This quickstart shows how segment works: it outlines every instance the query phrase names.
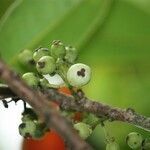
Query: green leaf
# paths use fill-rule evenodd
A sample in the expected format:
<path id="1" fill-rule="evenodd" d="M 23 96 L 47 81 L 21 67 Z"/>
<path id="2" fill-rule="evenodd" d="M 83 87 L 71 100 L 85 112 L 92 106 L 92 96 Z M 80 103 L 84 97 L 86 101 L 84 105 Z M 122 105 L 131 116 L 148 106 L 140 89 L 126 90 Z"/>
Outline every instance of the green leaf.
<path id="1" fill-rule="evenodd" d="M 1 2 L 0 7 L 0 19 L 2 17 L 7 9 L 9 9 L 9 6 L 16 0 L 1 0 L 0 4 Z"/>
<path id="2" fill-rule="evenodd" d="M 13 56 L 19 51 L 27 47 L 28 44 L 34 39 L 40 36 L 40 35 L 46 28 L 50 28 L 51 29 L 52 27 L 57 25 L 63 18 L 66 14 L 67 14 L 78 5 L 81 3 L 81 0 L 65 0 L 61 1 L 49 0 L 40 1 L 42 0 L 26 0 L 21 2 L 19 6 L 15 8 L 11 14 L 7 19 L 0 30 L 0 38 L 1 52 L 4 58 L 7 58 L 9 61 L 12 56 Z M 39 43 L 36 44 L 39 45 Z"/>
<path id="3" fill-rule="evenodd" d="M 81 52 L 81 56 L 80 54 L 81 59 L 90 60 L 90 63 L 98 63 L 103 62 L 112 63 L 134 61 L 146 63 L 149 59 L 150 51 L 150 41 L 149 43 L 150 35 L 150 28 L 149 30 L 150 24 L 150 15 L 135 7 L 126 2 L 120 1 L 116 1 L 110 16 L 109 17 L 103 27 L 103 29 L 99 28 L 99 29 L 95 35 L 91 38 L 89 43 L 87 43 Z"/>
<path id="4" fill-rule="evenodd" d="M 0 44 L 3 51 L 2 52 L 3 57 L 8 59 L 12 58 L 15 54 L 17 52 L 24 48 L 35 48 L 40 45 L 44 45 L 46 46 L 54 39 L 61 39 L 67 43 L 75 45 L 81 45 L 96 31 L 99 24 L 103 22 L 109 11 L 112 1 L 113 0 L 92 0 L 94 1 L 88 0 L 71 0 L 56 1 L 52 0 L 38 1 L 33 5 L 31 5 L 30 1 L 26 0 L 21 3 L 14 11 L 5 23 L 0 32 L 1 35 L 0 40 Z"/>
<path id="5" fill-rule="evenodd" d="M 150 14 L 150 8 L 149 10 L 150 6 L 150 1 L 148 0 L 124 0 L 122 1 L 126 1 L 134 5 L 139 8 L 145 12 Z"/>

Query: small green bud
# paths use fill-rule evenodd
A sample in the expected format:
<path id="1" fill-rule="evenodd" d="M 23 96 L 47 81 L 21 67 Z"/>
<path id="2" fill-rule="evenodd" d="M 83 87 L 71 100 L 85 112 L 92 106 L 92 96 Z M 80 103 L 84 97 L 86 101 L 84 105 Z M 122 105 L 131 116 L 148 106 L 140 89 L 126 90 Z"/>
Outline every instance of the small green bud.
<path id="1" fill-rule="evenodd" d="M 33 54 L 33 58 L 36 63 L 41 57 L 46 56 L 50 54 L 47 48 L 40 48 L 36 50 Z"/>
<path id="2" fill-rule="evenodd" d="M 147 138 L 143 140 L 142 145 L 142 150 L 150 150 L 150 138 Z"/>
<path id="3" fill-rule="evenodd" d="M 25 123 L 23 123 L 19 125 L 19 131 L 20 135 L 26 138 L 32 138 L 36 130 L 36 124 L 32 121 L 28 121 Z"/>
<path id="4" fill-rule="evenodd" d="M 91 135 L 92 131 L 92 130 L 89 125 L 82 122 L 74 124 L 74 128 L 78 131 L 80 136 L 82 137 L 80 138 L 86 139 Z"/>
<path id="5" fill-rule="evenodd" d="M 54 58 L 50 56 L 44 56 L 40 58 L 36 65 L 36 67 L 39 73 L 44 74 L 50 74 L 54 72 L 56 68 L 56 66 Z"/>
<path id="6" fill-rule="evenodd" d="M 25 65 L 32 64 L 30 65 L 34 64 L 34 61 L 32 57 L 33 54 L 31 53 L 33 52 L 27 49 L 23 50 L 18 56 L 18 58 L 20 62 L 21 63 Z"/>
<path id="7" fill-rule="evenodd" d="M 63 58 L 64 57 L 66 52 L 64 44 L 59 40 L 56 40 L 52 42 L 51 49 L 51 56 L 55 58 L 55 59 L 59 58 Z"/>
<path id="8" fill-rule="evenodd" d="M 119 145 L 119 144 L 114 141 L 112 142 L 108 142 L 106 146 L 106 150 L 120 150 Z"/>
<path id="9" fill-rule="evenodd" d="M 76 48 L 69 46 L 65 47 L 66 49 L 66 51 L 65 60 L 69 63 L 73 64 L 77 58 L 78 54 L 78 53 L 76 49 Z"/>
<path id="10" fill-rule="evenodd" d="M 39 84 L 39 78 L 33 73 L 32 72 L 28 72 L 28 73 L 23 74 L 22 79 L 30 86 L 34 88 L 36 88 Z"/>
<path id="11" fill-rule="evenodd" d="M 91 71 L 90 67 L 86 65 L 81 63 L 78 63 L 73 65 L 68 69 L 67 74 L 67 79 L 70 85 L 74 86 L 75 87 L 80 87 L 87 84 L 90 80 L 91 78 Z"/>
<path id="12" fill-rule="evenodd" d="M 126 142 L 131 149 L 137 149 L 141 147 L 142 146 L 142 142 L 143 140 L 142 135 L 136 132 L 131 132 L 133 133 L 129 133 L 126 139 Z"/>

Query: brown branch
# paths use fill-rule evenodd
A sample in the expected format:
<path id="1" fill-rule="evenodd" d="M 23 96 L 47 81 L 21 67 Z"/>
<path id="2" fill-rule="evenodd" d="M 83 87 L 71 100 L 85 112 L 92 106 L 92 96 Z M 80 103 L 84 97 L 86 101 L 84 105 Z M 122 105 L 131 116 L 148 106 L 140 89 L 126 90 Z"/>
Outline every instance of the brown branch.
<path id="1" fill-rule="evenodd" d="M 108 119 L 112 121 L 114 120 L 116 121 L 120 121 L 129 123 L 144 129 L 150 131 L 150 117 L 146 117 L 135 112 L 133 109 L 129 108 L 128 109 L 114 108 L 108 105 L 98 102 L 92 100 L 85 97 L 84 97 L 79 100 L 75 100 L 75 98 L 71 96 L 68 96 L 58 92 L 58 91 L 52 89 L 50 90 L 45 91 L 45 95 L 47 95 L 48 99 L 55 102 L 59 103 L 62 108 L 67 110 L 71 110 L 87 112 L 94 114 L 99 117 L 103 117 Z"/>
<path id="2" fill-rule="evenodd" d="M 77 101 L 73 96 L 66 95 L 57 91 L 58 90 L 52 89 L 48 89 L 50 90 L 44 90 L 43 92 L 46 97 L 51 101 L 59 103 L 61 108 L 66 110 L 70 110 L 86 112 L 92 113 L 99 117 L 104 117 L 111 120 L 126 122 L 134 125 L 144 129 L 150 131 L 150 118 L 148 117 L 143 116 L 137 113 L 132 109 L 129 108 L 127 109 L 114 108 L 108 105 L 98 102 L 91 100 L 85 97 Z M 10 94 L 8 91 L 7 95 L 3 95 L 3 94 L 0 89 L 0 94 L 3 98 L 5 97 L 6 99 L 8 95 L 10 96 L 12 92 L 11 90 Z"/>
<path id="3" fill-rule="evenodd" d="M 35 91 L 26 85 L 19 77 L 19 76 L 9 69 L 7 65 L 1 60 L 0 61 L 0 78 L 6 82 L 10 88 L 16 95 L 24 100 L 30 104 L 35 110 L 38 114 L 47 124 L 49 128 L 53 128 L 57 130 L 56 131 L 62 135 L 66 141 L 70 142 L 72 149 L 79 150 L 83 150 L 88 149 L 88 150 L 92 149 L 86 142 L 79 137 L 77 133 L 73 128 L 65 119 L 65 118 L 60 115 L 52 106 L 50 102 L 48 102 L 48 98 L 44 96 L 41 92 Z"/>

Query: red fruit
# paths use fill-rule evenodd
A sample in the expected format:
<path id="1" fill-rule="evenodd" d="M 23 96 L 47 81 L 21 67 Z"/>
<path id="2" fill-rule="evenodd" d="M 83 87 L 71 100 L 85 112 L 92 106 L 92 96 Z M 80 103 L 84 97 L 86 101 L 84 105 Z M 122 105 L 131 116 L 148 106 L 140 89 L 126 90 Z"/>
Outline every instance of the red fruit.
<path id="1" fill-rule="evenodd" d="M 25 139 L 23 142 L 23 146 L 22 150 L 65 150 L 65 144 L 63 140 L 55 131 L 50 131 L 52 132 L 47 133 L 43 138 L 39 140 L 29 139 Z"/>

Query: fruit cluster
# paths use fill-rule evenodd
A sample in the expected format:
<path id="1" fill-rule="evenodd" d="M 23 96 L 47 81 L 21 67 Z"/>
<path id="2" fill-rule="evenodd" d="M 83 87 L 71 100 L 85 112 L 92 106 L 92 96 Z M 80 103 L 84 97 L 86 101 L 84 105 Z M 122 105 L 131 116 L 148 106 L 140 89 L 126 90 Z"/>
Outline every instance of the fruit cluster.
<path id="1" fill-rule="evenodd" d="M 65 46 L 61 41 L 57 40 L 52 42 L 50 49 L 41 47 L 37 49 L 32 53 L 31 51 L 26 49 L 19 54 L 19 59 L 22 64 L 26 65 L 31 63 L 34 64 L 37 72 L 36 74 L 32 72 L 25 73 L 22 77 L 26 82 L 30 87 L 31 85 L 34 89 L 35 88 L 39 86 L 47 87 L 60 87 L 66 85 L 70 87 L 81 87 L 85 85 L 90 81 L 91 75 L 91 71 L 90 67 L 86 65 L 81 63 L 77 63 L 75 64 L 78 54 L 77 50 L 73 47 L 69 46 Z M 60 81 L 59 83 L 54 85 L 50 81 L 52 77 L 57 77 Z"/>
<path id="2" fill-rule="evenodd" d="M 41 47 L 37 49 L 33 52 L 27 49 L 26 49 L 19 54 L 19 60 L 23 65 L 27 66 L 32 64 L 36 70 L 32 72 L 28 72 L 22 75 L 22 79 L 31 87 L 34 89 L 39 89 L 55 88 L 59 89 L 64 86 L 71 90 L 73 88 L 77 89 L 85 85 L 90 81 L 91 75 L 91 71 L 90 67 L 84 64 L 80 63 L 74 63 L 77 59 L 78 53 L 76 49 L 74 47 L 70 46 L 65 46 L 61 41 L 57 40 L 54 40 L 51 45 L 50 44 L 50 49 Z M 28 108 L 26 108 L 24 113 L 23 114 L 22 122 L 20 126 L 19 125 L 19 130 L 20 134 L 24 137 L 31 137 L 35 139 L 42 137 L 47 130 L 45 124 L 39 122 L 37 117 L 33 110 Z M 80 120 L 75 117 L 78 113 L 72 112 L 63 111 L 62 114 L 65 114 L 67 118 L 69 118 L 71 122 L 72 122 L 74 127 L 82 138 L 85 139 L 87 138 L 91 135 L 92 131 L 92 122 L 87 119 L 83 121 L 80 115 Z M 53 81 L 56 77 L 58 81 L 58 82 L 54 84 Z M 61 111 L 63 110 L 58 110 Z M 88 123 L 90 122 L 91 124 Z"/>

